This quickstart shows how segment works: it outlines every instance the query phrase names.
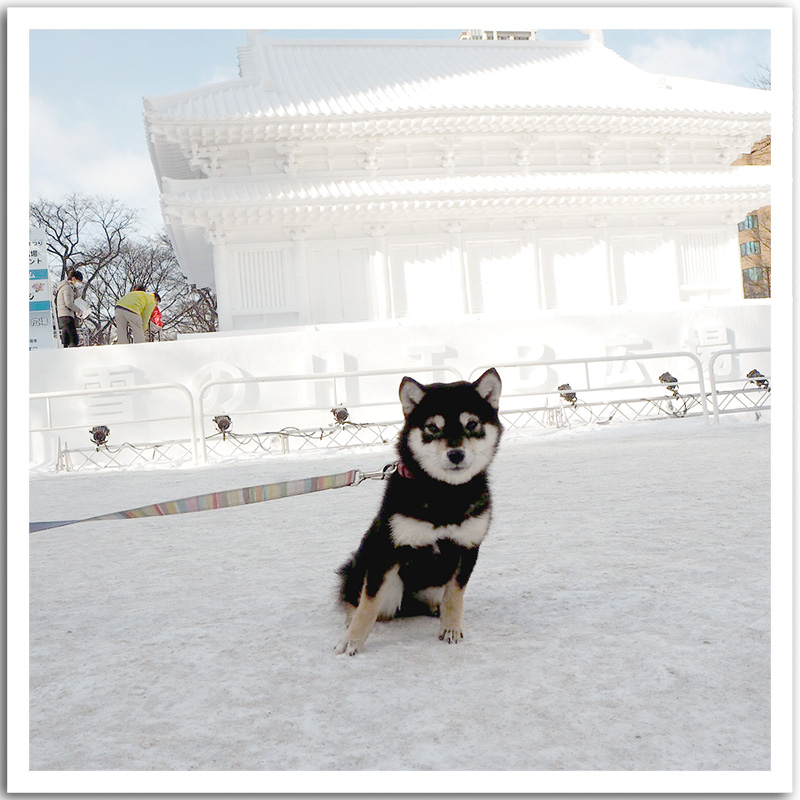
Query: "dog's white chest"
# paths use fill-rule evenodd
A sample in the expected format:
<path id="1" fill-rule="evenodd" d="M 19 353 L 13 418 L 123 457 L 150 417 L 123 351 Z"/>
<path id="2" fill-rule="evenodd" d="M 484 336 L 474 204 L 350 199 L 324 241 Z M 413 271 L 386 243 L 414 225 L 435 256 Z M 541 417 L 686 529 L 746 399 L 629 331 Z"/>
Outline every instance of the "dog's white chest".
<path id="1" fill-rule="evenodd" d="M 399 514 L 393 515 L 390 520 L 391 535 L 395 546 L 403 546 L 422 547 L 432 545 L 439 539 L 448 539 L 464 547 L 474 547 L 480 544 L 486 535 L 488 529 L 490 516 L 488 512 L 476 517 L 471 517 L 460 524 L 435 527 L 431 523 Z"/>

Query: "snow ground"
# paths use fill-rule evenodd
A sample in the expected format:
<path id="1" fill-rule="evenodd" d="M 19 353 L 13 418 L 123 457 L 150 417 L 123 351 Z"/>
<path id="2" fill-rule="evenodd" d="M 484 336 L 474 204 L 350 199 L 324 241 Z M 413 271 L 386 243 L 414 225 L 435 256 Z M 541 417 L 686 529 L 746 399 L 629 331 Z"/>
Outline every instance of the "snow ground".
<path id="1" fill-rule="evenodd" d="M 466 596 L 465 639 L 456 646 L 438 642 L 436 620 L 418 618 L 377 624 L 362 654 L 334 655 L 344 620 L 334 600 L 337 567 L 355 547 L 377 508 L 384 486 L 379 482 L 236 508 L 159 518 L 86 523 L 30 535 L 30 770 L 158 771 L 162 770 L 311 771 L 769 771 L 770 767 L 770 462 L 770 423 L 728 418 L 707 427 L 699 420 L 667 420 L 548 432 L 507 432 L 492 471 L 495 515 Z M 284 456 L 201 468 L 31 476 L 32 520 L 84 517 L 204 492 L 361 468 L 373 471 L 394 458 L 388 448 Z M 538 791 L 536 774 L 530 774 L 516 791 Z"/>

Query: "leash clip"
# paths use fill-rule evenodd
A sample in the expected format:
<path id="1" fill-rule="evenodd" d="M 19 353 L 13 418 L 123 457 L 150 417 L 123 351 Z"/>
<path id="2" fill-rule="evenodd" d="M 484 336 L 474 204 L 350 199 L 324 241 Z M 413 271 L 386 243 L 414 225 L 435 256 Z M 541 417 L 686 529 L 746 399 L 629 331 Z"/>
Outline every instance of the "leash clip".
<path id="1" fill-rule="evenodd" d="M 370 472 L 365 472 L 357 469 L 353 485 L 358 485 L 367 480 L 386 480 L 398 470 L 398 462 L 392 462 L 385 465 L 380 471 Z"/>

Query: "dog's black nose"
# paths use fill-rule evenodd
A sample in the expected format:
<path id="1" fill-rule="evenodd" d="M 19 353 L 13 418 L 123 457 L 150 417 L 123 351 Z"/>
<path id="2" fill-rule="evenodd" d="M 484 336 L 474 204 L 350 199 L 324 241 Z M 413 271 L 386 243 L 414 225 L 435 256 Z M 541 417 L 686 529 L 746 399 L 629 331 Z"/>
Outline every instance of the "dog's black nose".
<path id="1" fill-rule="evenodd" d="M 448 457 L 451 462 L 455 465 L 459 464 L 464 460 L 465 456 L 463 450 L 456 449 L 448 451 Z"/>

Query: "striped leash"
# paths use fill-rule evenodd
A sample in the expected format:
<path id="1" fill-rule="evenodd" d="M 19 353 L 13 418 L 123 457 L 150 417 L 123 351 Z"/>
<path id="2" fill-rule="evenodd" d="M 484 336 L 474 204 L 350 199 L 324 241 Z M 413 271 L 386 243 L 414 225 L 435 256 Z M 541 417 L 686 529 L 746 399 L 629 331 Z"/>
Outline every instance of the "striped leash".
<path id="1" fill-rule="evenodd" d="M 29 533 L 85 522 L 89 522 L 172 515 L 232 507 L 360 484 L 365 480 L 385 480 L 397 470 L 397 463 L 390 463 L 378 472 L 364 472 L 357 469 L 337 474 L 254 486 L 231 490 L 210 493 L 158 503 L 77 520 L 29 522 Z"/>

